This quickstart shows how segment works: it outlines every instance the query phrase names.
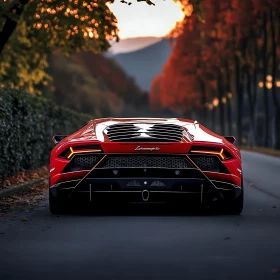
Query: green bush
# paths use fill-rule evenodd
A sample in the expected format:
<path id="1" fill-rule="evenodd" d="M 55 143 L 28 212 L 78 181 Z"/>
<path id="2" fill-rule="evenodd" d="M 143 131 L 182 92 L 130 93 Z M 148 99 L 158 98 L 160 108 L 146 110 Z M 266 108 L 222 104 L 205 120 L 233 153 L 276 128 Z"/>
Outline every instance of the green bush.
<path id="1" fill-rule="evenodd" d="M 53 102 L 37 96 L 29 95 L 21 91 L 13 89 L 0 88 L 0 180 L 17 172 L 33 168 L 38 168 L 48 163 L 50 152 L 54 145 L 52 141 L 52 136 L 56 134 L 71 134 L 86 124 L 92 117 L 88 115 L 78 113 L 65 108 L 56 106 Z"/>

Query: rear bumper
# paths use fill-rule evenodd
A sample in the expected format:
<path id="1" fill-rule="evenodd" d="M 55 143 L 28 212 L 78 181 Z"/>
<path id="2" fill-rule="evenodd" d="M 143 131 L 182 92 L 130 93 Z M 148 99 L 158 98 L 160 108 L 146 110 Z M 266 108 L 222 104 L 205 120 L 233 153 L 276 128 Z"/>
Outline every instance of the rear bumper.
<path id="1" fill-rule="evenodd" d="M 207 176 L 195 163 L 188 155 L 138 155 L 134 156 L 130 155 L 116 155 L 104 156 L 100 159 L 94 159 L 96 163 L 83 178 L 74 179 L 77 172 L 71 169 L 74 165 L 66 172 L 68 177 L 75 180 L 69 181 L 63 180 L 50 188 L 52 194 L 57 197 L 70 200 L 81 199 L 89 201 L 105 199 L 122 200 L 130 202 L 146 201 L 147 202 L 167 202 L 171 200 L 186 200 L 203 203 L 208 203 L 217 200 L 234 199 L 241 194 L 241 188 L 234 184 L 222 181 L 214 181 Z M 225 171 L 221 166 L 222 164 L 219 160 L 214 162 L 217 166 L 220 172 Z M 81 164 L 87 163 L 88 158 L 83 158 Z M 228 171 L 225 178 L 231 175 Z M 69 164 L 77 164 L 72 160 Z M 209 163 L 207 158 L 206 164 L 213 162 Z"/>
<path id="2" fill-rule="evenodd" d="M 242 189 L 234 184 L 218 181 L 211 181 L 206 178 L 147 178 L 104 178 L 100 179 L 92 178 L 87 178 L 80 180 L 67 181 L 56 184 L 50 188 L 52 195 L 64 200 L 80 200 L 92 202 L 102 200 L 128 202 L 160 202 L 187 201 L 197 203 L 208 203 L 213 201 L 226 200 L 233 200 L 241 194 Z"/>

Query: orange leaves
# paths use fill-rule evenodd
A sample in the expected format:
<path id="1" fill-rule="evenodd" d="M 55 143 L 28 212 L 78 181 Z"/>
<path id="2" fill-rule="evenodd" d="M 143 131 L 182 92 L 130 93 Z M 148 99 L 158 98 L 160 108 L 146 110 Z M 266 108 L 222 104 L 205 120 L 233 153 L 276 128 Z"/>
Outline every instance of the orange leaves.
<path id="1" fill-rule="evenodd" d="M 187 17 L 188 15 L 188 17 L 192 15 L 194 9 L 192 4 L 190 2 L 192 1 L 188 0 L 174 0 L 174 2 L 180 2 L 182 11 L 184 12 Z"/>
<path id="2" fill-rule="evenodd" d="M 173 53 L 169 58 L 166 64 L 163 68 L 163 72 L 161 76 L 157 76 L 153 82 L 150 91 L 150 104 L 152 109 L 157 110 L 161 108 L 168 108 L 169 110 L 186 112 L 191 108 L 194 102 L 192 102 L 200 96 L 197 90 L 196 67 L 199 62 L 199 52 L 197 52 L 197 43 L 200 36 L 196 29 L 197 19 L 193 16 L 185 21 L 183 28 L 183 31 L 176 40 L 176 44 L 174 48 Z"/>
<path id="3" fill-rule="evenodd" d="M 209 80 L 208 82 L 210 86 L 214 89 L 217 89 L 217 80 Z"/>
<path id="4" fill-rule="evenodd" d="M 158 102 L 161 106 L 161 108 L 167 108 L 174 111 L 186 112 L 193 108 L 193 106 L 199 106 L 200 94 L 198 84 L 198 75 L 203 73 L 200 67 L 202 55 L 201 55 L 203 47 L 201 44 L 201 40 L 204 34 L 197 29 L 197 26 L 205 26 L 200 22 L 199 22 L 196 16 L 193 15 L 185 21 L 182 27 L 182 33 L 176 39 L 176 43 L 172 54 L 163 68 L 163 72 L 159 79 L 158 76 L 153 82 L 150 93 L 152 96 L 150 100 L 152 109 L 156 107 L 152 104 L 156 104 L 155 98 L 158 98 Z M 207 57 L 205 53 L 203 57 Z M 208 57 L 211 54 L 207 53 Z"/>
<path id="5" fill-rule="evenodd" d="M 276 53 L 277 57 L 280 57 L 280 45 L 278 45 L 276 49 Z"/>
<path id="6" fill-rule="evenodd" d="M 263 37 L 261 33 L 263 29 L 263 14 L 275 8 L 275 15 L 279 10 L 279 0 L 225 0 L 221 1 L 217 0 L 204 0 L 201 5 L 201 10 L 204 15 L 205 24 L 199 21 L 196 11 L 190 17 L 186 17 L 184 21 L 177 25 L 176 36 L 176 42 L 173 48 L 173 53 L 163 68 L 162 75 L 155 80 L 151 88 L 151 94 L 153 94 L 153 104 L 156 104 L 156 97 L 162 108 L 168 108 L 174 110 L 188 110 L 193 106 L 202 106 L 201 92 L 201 80 L 205 85 L 205 90 L 209 96 L 217 91 L 217 79 L 225 74 L 225 68 L 229 71 L 234 71 L 233 64 L 234 59 L 237 57 L 242 65 L 246 64 L 250 66 L 255 65 L 256 48 L 260 51 L 263 45 Z M 189 0 L 178 0 L 184 7 L 189 4 Z M 271 33 L 269 20 L 266 25 L 269 34 Z M 278 46 L 275 54 L 279 57 L 280 49 Z M 268 43 L 268 48 L 271 49 L 271 39 Z"/>
<path id="7" fill-rule="evenodd" d="M 261 0 L 252 0 L 254 8 L 254 12 L 256 13 L 261 12 L 267 12 L 270 7 L 271 7 L 272 3 L 276 3 L 277 1 L 277 0 L 275 1 L 271 0 L 273 1 Z"/>

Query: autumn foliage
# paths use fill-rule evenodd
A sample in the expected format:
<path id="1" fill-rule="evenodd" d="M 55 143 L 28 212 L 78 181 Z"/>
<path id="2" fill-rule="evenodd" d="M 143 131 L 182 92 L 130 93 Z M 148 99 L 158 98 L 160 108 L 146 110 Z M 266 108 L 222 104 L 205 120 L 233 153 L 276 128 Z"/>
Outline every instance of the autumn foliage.
<path id="1" fill-rule="evenodd" d="M 280 147 L 280 116 L 279 76 L 280 48 L 279 42 L 280 26 L 280 0 L 227 0 L 223 1 L 213 0 L 204 0 L 200 7 L 203 16 L 202 21 L 195 9 L 190 17 L 186 16 L 183 22 L 177 25 L 170 35 L 174 39 L 173 53 L 169 58 L 160 75 L 155 78 L 150 88 L 150 106 L 155 112 L 167 108 L 177 112 L 183 112 L 186 116 L 191 112 L 202 122 L 209 123 L 212 119 L 212 128 L 219 124 L 216 130 L 222 134 L 229 133 L 236 134 L 240 143 L 244 139 L 253 143 L 256 135 L 257 127 L 265 127 L 261 144 L 267 146 L 272 144 L 269 139 L 275 138 L 274 147 Z M 268 123 L 271 118 L 275 120 L 274 125 L 275 134 L 273 136 Z M 269 104 L 269 94 L 270 90 L 273 101 L 274 113 L 272 113 Z M 264 115 L 262 119 L 257 118 L 259 107 Z M 244 124 L 244 116 L 248 117 L 250 126 Z M 186 2 L 189 6 L 189 1 L 181 1 L 182 5 Z M 265 81 L 269 77 L 268 81 L 261 84 L 260 81 Z M 232 130 L 235 123 L 236 130 Z"/>

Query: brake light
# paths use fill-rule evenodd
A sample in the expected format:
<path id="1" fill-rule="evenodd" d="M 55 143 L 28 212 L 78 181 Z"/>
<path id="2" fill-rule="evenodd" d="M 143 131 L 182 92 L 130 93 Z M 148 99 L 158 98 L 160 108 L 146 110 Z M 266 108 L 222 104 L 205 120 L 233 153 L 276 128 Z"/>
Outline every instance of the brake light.
<path id="1" fill-rule="evenodd" d="M 76 146 L 68 148 L 63 152 L 61 153 L 59 157 L 70 159 L 73 155 L 78 154 L 91 153 L 95 153 L 102 152 L 102 150 L 100 146 L 99 145 L 95 145 L 93 146 Z"/>
<path id="2" fill-rule="evenodd" d="M 233 158 L 229 152 L 223 148 L 215 147 L 213 147 L 193 146 L 191 149 L 190 153 L 203 154 L 215 155 L 218 156 L 221 160 L 225 160 Z"/>

